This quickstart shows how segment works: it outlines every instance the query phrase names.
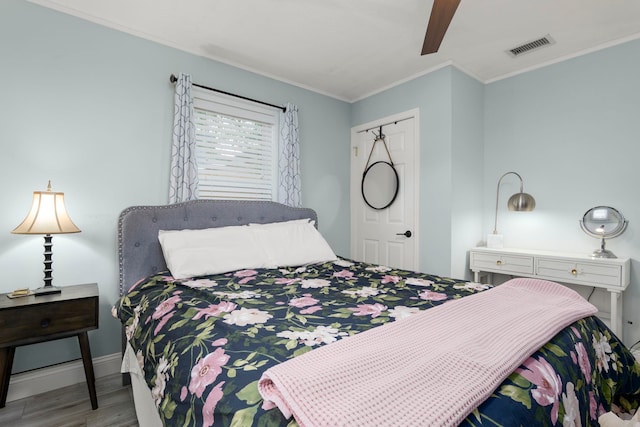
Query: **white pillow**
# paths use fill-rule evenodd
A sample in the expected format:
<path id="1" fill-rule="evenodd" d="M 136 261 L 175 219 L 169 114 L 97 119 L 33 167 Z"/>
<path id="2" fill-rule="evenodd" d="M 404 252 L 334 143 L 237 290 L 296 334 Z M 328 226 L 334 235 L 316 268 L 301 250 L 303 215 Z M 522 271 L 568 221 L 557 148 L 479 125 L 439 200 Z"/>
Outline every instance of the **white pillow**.
<path id="1" fill-rule="evenodd" d="M 268 259 L 265 252 L 257 243 L 248 226 L 232 226 L 197 230 L 160 230 L 158 236 L 167 266 L 174 278 L 181 279 L 198 276 L 223 273 L 236 270 L 265 267 Z"/>
<path id="2" fill-rule="evenodd" d="M 331 248 L 309 219 L 304 219 L 275 223 L 225 227 L 193 230 L 160 230 L 158 236 L 167 266 L 175 279 L 182 279 L 199 276 L 224 273 L 243 269 L 262 268 L 289 267 L 328 261 L 332 261 L 337 259 Z"/>
<path id="3" fill-rule="evenodd" d="M 315 227 L 313 221 L 307 219 L 265 224 L 250 224 L 249 228 L 253 230 L 255 239 L 267 254 L 269 265 L 273 267 L 288 267 L 337 260 L 336 256 L 327 242 Z"/>

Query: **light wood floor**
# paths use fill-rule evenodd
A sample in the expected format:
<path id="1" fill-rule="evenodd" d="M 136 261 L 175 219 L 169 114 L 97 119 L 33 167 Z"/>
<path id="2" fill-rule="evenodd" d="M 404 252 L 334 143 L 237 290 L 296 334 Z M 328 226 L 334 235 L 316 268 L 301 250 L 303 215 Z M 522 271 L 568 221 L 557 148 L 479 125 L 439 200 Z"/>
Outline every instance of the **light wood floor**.
<path id="1" fill-rule="evenodd" d="M 122 386 L 120 373 L 96 379 L 96 389 L 98 400 L 98 409 L 92 411 L 86 383 L 81 383 L 19 400 L 8 402 L 4 408 L 0 409 L 0 426 L 21 427 L 138 427 L 130 386 L 126 387 Z"/>

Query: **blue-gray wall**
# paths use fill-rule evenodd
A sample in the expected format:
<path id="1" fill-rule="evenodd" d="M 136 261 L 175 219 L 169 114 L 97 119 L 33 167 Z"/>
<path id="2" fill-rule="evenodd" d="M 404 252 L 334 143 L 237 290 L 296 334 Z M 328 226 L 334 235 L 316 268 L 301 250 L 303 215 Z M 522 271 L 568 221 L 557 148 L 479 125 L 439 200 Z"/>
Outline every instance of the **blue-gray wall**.
<path id="1" fill-rule="evenodd" d="M 420 162 L 419 190 L 420 206 L 420 270 L 436 274 L 458 277 L 467 276 L 465 250 L 478 244 L 478 232 L 482 226 L 483 118 L 483 85 L 452 67 L 446 67 L 355 103 L 352 107 L 352 126 L 357 125 L 416 108 L 420 110 L 419 142 Z"/>
<path id="2" fill-rule="evenodd" d="M 54 283 L 60 285 L 78 283 L 99 282 L 101 303 L 100 329 L 89 334 L 94 357 L 117 353 L 120 346 L 118 322 L 111 318 L 110 308 L 117 298 L 116 225 L 120 211 L 133 204 L 167 204 L 173 101 L 173 87 L 169 82 L 170 73 L 187 72 L 198 83 L 278 104 L 291 102 L 299 106 L 303 204 L 318 211 L 320 229 L 337 253 L 349 255 L 349 164 L 350 104 L 338 100 L 125 34 L 20 0 L 1 0 L 0 5 L 0 132 L 3 213 L 0 220 L 0 266 L 4 279 L 0 285 L 0 293 L 21 287 L 38 287 L 43 280 L 43 237 L 9 234 L 27 214 L 33 190 L 45 190 L 49 178 L 55 191 L 64 191 L 69 214 L 83 233 L 53 236 Z M 14 365 L 14 372 L 80 357 L 77 342 L 71 338 L 60 341 L 18 348 Z"/>
<path id="3" fill-rule="evenodd" d="M 501 211 L 499 225 L 508 246 L 589 253 L 598 243 L 580 231 L 577 221 L 589 207 L 607 203 L 619 209 L 631 220 L 628 231 L 608 244 L 617 255 L 633 258 L 631 287 L 626 294 L 625 317 L 636 325 L 625 325 L 625 341 L 631 343 L 640 338 L 640 313 L 633 310 L 640 302 L 640 240 L 636 237 L 640 210 L 635 167 L 640 154 L 640 41 L 634 41 L 486 85 L 449 66 L 351 104 L 109 29 L 19 0 L 0 1 L 0 76 L 3 88 L 0 97 L 3 199 L 0 240 L 0 270 L 4 275 L 0 293 L 24 286 L 37 287 L 42 279 L 42 237 L 9 234 L 26 214 L 33 190 L 44 190 L 50 178 L 55 191 L 65 191 L 68 210 L 83 233 L 54 237 L 54 275 L 56 284 L 99 282 L 101 299 L 101 328 L 89 334 L 94 357 L 119 352 L 119 324 L 110 318 L 110 307 L 117 298 L 116 223 L 119 211 L 133 204 L 165 204 L 167 197 L 173 99 L 173 88 L 167 80 L 171 73 L 188 72 L 196 82 L 275 103 L 293 102 L 300 107 L 303 204 L 318 210 L 321 231 L 338 254 L 349 255 L 349 149 L 351 127 L 416 108 L 420 108 L 420 268 L 428 272 L 467 278 L 467 251 L 492 231 L 497 178 L 512 169 L 524 176 L 525 190 L 537 197 L 537 210 L 523 215 Z M 14 372 L 80 357 L 76 342 L 70 339 L 17 349 Z M 501 194 L 504 199 L 517 190 L 517 183 L 506 179 Z"/>
<path id="4" fill-rule="evenodd" d="M 599 246 L 599 241 L 582 233 L 578 221 L 589 208 L 600 205 L 610 205 L 620 210 L 630 222 L 626 233 L 608 242 L 607 247 L 620 257 L 632 257 L 631 284 L 625 295 L 624 308 L 625 319 L 634 322 L 624 326 L 625 343 L 632 344 L 640 338 L 640 243 L 638 233 L 640 222 L 640 197 L 638 167 L 640 160 L 640 41 L 636 40 L 493 83 L 485 86 L 484 183 L 484 234 L 492 229 L 496 183 L 501 173 L 513 169 L 524 177 L 525 189 L 537 199 L 537 209 L 529 213 L 500 212 L 499 227 L 507 246 L 590 253 Z M 504 179 L 504 183 L 510 183 L 510 189 L 502 188 L 501 195 L 505 200 L 517 190 L 517 181 Z"/>
<path id="5" fill-rule="evenodd" d="M 459 277 L 469 277 L 467 252 L 470 247 L 483 243 L 493 229 L 497 181 L 503 173 L 514 170 L 523 176 L 526 190 L 537 199 L 537 209 L 529 213 L 513 213 L 506 210 L 506 199 L 518 190 L 519 183 L 515 177 L 505 179 L 501 187 L 499 230 L 504 236 L 505 246 L 589 254 L 598 247 L 598 241 L 581 232 L 578 221 L 589 208 L 599 205 L 610 205 L 619 209 L 630 221 L 627 232 L 607 244 L 618 256 L 632 258 L 631 285 L 625 294 L 624 311 L 625 316 L 624 337 L 629 345 L 640 339 L 640 312 L 634 309 L 640 302 L 640 241 L 637 236 L 640 211 L 637 171 L 640 146 L 640 41 L 632 41 L 485 85 L 481 84 L 452 67 L 444 68 L 355 103 L 352 108 L 352 127 L 411 108 L 420 108 L 421 172 L 420 176 L 421 236 L 421 270 Z M 599 290 L 591 300 L 608 312 L 608 293 Z M 589 289 L 575 288 L 588 295 Z"/>

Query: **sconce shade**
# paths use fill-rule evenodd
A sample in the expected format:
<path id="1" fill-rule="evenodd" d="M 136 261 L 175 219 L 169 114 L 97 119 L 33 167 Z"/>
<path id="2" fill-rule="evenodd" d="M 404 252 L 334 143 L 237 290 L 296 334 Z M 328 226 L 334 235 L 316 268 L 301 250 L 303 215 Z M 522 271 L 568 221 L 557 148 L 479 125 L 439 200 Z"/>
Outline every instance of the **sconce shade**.
<path id="1" fill-rule="evenodd" d="M 509 198 L 508 203 L 508 209 L 511 211 L 530 211 L 534 210 L 536 204 L 534 198 L 530 194 L 521 192 L 513 195 Z"/>
<path id="2" fill-rule="evenodd" d="M 22 223 L 15 228 L 11 233 L 18 234 L 56 234 L 77 233 L 81 231 L 73 222 L 67 213 L 64 202 L 64 193 L 60 192 L 52 192 L 50 182 L 49 182 L 47 191 L 34 191 L 31 209 Z"/>

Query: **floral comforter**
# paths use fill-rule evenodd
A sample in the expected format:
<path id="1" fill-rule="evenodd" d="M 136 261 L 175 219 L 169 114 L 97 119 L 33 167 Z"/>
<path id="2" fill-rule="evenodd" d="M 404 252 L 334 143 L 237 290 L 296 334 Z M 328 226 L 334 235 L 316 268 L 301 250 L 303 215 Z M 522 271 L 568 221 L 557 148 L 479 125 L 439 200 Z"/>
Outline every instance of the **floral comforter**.
<path id="1" fill-rule="evenodd" d="M 242 270 L 226 274 L 176 281 L 166 271 L 142 280 L 120 299 L 113 312 L 125 326 L 127 338 L 136 355 L 164 425 L 175 426 L 296 426 L 295 421 L 284 419 L 278 409 L 264 409 L 256 386 L 262 372 L 269 367 L 318 347 L 385 323 L 399 320 L 418 311 L 484 290 L 489 286 L 340 259 L 342 260 L 292 269 L 262 270 Z M 533 355 L 495 390 L 494 394 L 474 411 L 462 424 L 469 426 L 597 426 L 598 415 L 610 410 L 626 412 L 637 407 L 640 400 L 640 364 L 597 317 L 588 317 L 569 326 Z"/>

